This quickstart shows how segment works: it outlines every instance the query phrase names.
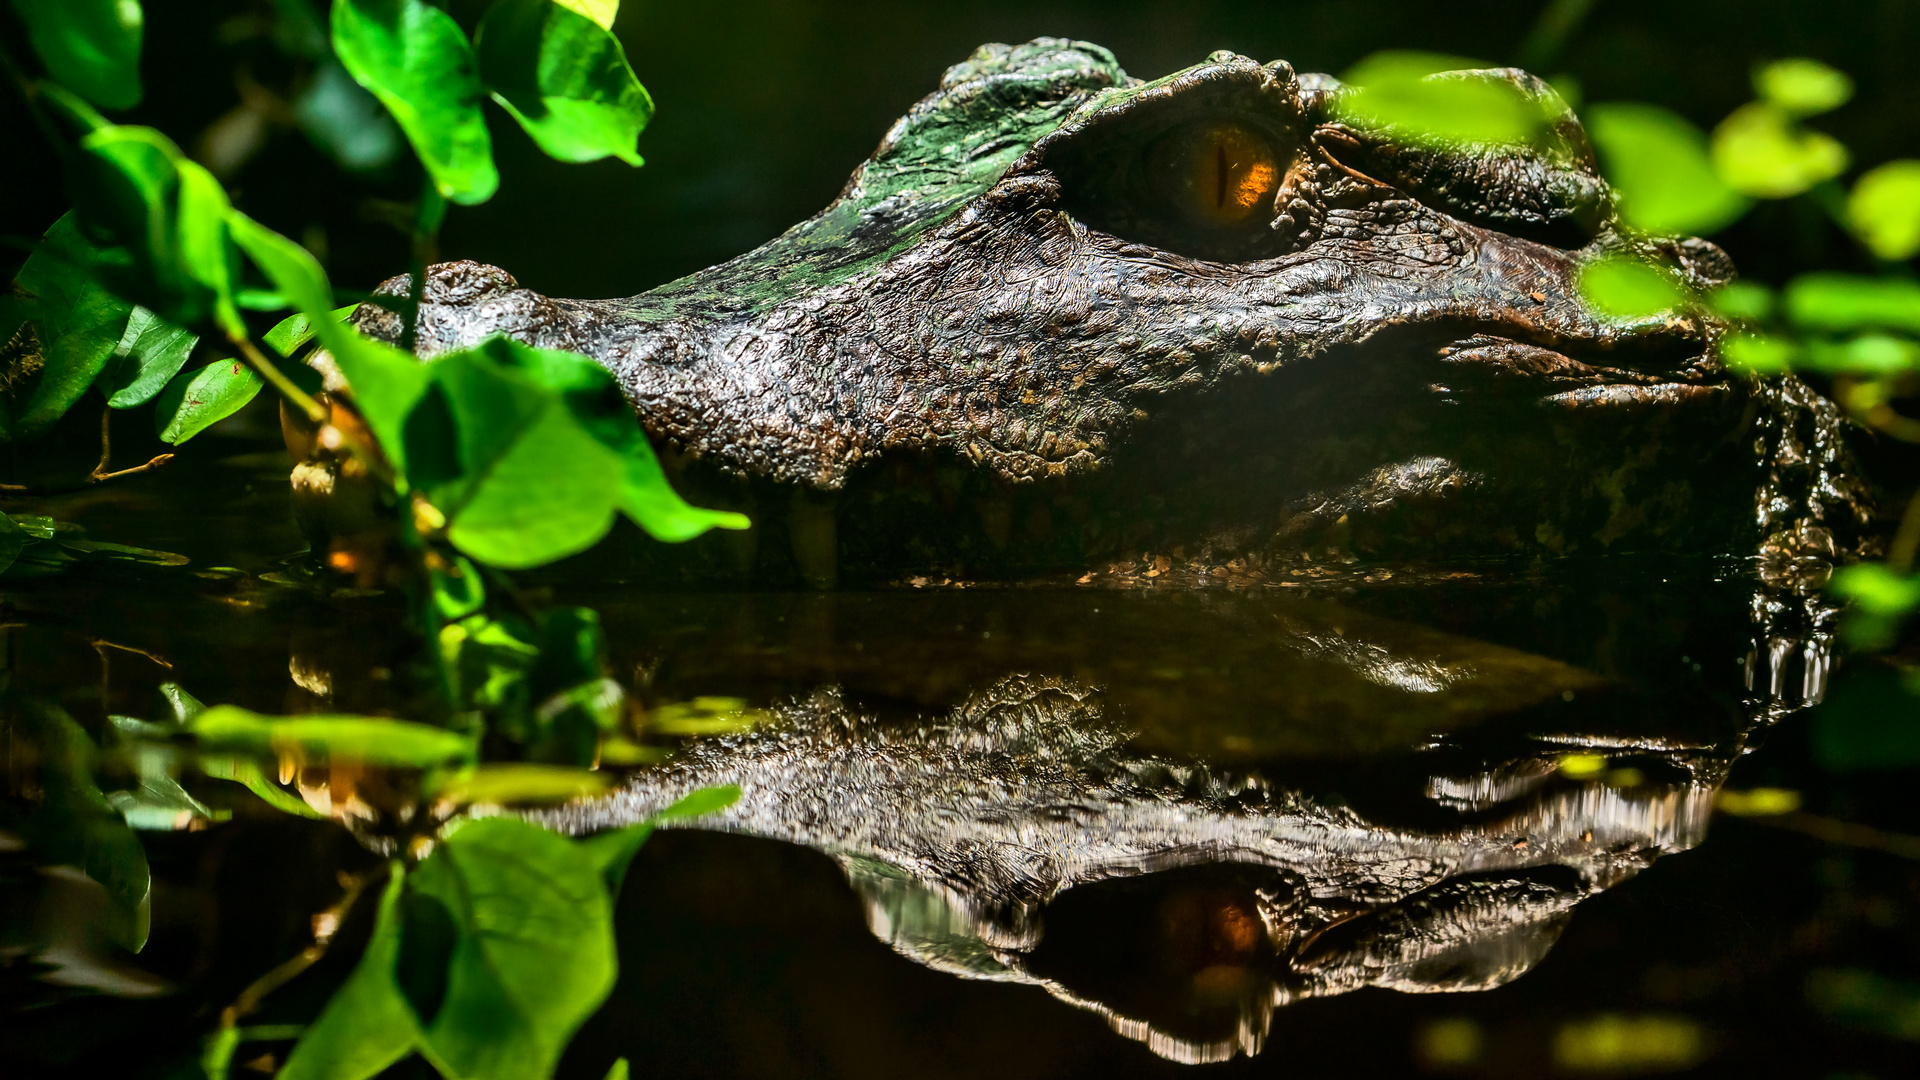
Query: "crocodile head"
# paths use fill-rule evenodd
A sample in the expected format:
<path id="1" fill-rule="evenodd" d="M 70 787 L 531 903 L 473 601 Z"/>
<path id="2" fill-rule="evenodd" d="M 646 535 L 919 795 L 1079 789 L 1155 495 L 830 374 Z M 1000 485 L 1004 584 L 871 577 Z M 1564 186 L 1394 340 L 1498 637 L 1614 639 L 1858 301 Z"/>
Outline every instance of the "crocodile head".
<path id="1" fill-rule="evenodd" d="M 745 510 L 792 545 L 760 543 L 757 559 L 828 577 L 843 560 L 886 573 L 913 568 L 1071 568 L 1141 551 L 1226 553 L 1331 547 L 1386 554 L 1451 550 L 1592 551 L 1615 547 L 1726 548 L 1753 531 L 1755 385 L 1729 375 L 1714 347 L 1722 327 L 1695 311 L 1622 321 L 1595 312 L 1576 288 L 1581 265 L 1613 251 L 1655 256 L 1697 288 L 1732 278 L 1730 260 L 1705 240 L 1635 236 L 1620 226 L 1579 122 L 1544 82 L 1512 69 L 1435 76 L 1505 83 L 1552 120 L 1532 145 L 1435 147 L 1403 132 L 1344 121 L 1338 81 L 1223 52 L 1162 80 L 1133 80 L 1097 45 L 1044 38 L 1022 46 L 985 45 L 896 123 L 832 205 L 757 250 L 632 299 L 550 300 L 495 268 L 459 261 L 429 270 L 418 342 L 424 355 L 502 334 L 587 354 L 606 364 L 694 497 Z M 368 304 L 356 320 L 375 336 L 398 337 L 398 317 Z"/>

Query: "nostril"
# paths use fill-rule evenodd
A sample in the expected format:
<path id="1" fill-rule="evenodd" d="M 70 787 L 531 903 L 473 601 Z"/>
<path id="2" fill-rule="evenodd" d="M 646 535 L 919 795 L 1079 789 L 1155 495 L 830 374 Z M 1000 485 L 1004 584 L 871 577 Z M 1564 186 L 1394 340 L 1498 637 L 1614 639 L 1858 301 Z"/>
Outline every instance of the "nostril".
<path id="1" fill-rule="evenodd" d="M 1696 287 L 1703 290 L 1713 289 L 1731 282 L 1737 277 L 1737 271 L 1731 258 L 1723 248 L 1707 240 L 1696 237 L 1688 237 L 1674 241 L 1673 254 Z"/>

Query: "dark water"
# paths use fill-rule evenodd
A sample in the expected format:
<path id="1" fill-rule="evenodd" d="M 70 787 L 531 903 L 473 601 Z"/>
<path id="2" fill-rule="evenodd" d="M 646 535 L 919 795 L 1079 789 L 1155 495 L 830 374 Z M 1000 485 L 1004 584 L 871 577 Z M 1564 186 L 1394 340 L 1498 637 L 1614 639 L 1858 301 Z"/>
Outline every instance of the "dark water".
<path id="1" fill-rule="evenodd" d="M 1912 1076 L 1920 1030 L 1920 817 L 1909 794 L 1917 770 L 1835 771 L 1847 715 L 1842 707 L 1884 678 L 1877 661 L 1828 657 L 1819 609 L 1763 589 L 1746 560 L 1619 558 L 1553 565 L 1319 566 L 1209 588 L 1142 577 L 1119 587 L 912 587 L 854 593 L 657 594 L 559 569 L 525 579 L 537 596 L 595 606 L 607 627 L 615 676 L 647 705 L 726 695 L 767 713 L 754 732 L 696 740 L 613 799 L 547 817 L 575 831 L 636 819 L 692 786 L 733 780 L 746 795 L 722 817 L 659 835 L 643 850 L 620 899 L 621 984 L 569 1050 L 561 1074 L 596 1078 L 620 1055 L 641 1075 L 890 1076 L 1577 1074 Z M 5 663 L 14 697 L 58 702 L 92 734 L 113 714 L 147 714 L 161 682 L 265 712 L 374 711 L 392 704 L 386 665 L 403 633 L 392 597 L 318 594 L 265 581 L 301 543 L 287 518 L 283 458 L 261 442 L 208 437 L 190 469 L 45 505 L 98 537 L 188 554 L 184 568 L 104 568 L 0 588 Z M 0 853 L 0 1071 L 7 1075 L 188 1075 L 202 1035 L 237 990 L 311 941 L 312 916 L 338 896 L 337 875 L 374 862 L 345 830 L 193 789 L 233 819 L 190 831 L 142 833 L 154 874 L 151 943 L 136 957 L 80 935 L 97 897 L 72 872 L 36 867 L 16 840 Z M 249 1024 L 302 1023 L 347 970 L 361 925 L 350 919 L 331 955 L 272 997 Z M 1720 791 L 1798 791 L 1799 812 L 1750 818 L 1715 810 Z M 8 731 L 9 800 L 34 798 L 19 732 Z"/>

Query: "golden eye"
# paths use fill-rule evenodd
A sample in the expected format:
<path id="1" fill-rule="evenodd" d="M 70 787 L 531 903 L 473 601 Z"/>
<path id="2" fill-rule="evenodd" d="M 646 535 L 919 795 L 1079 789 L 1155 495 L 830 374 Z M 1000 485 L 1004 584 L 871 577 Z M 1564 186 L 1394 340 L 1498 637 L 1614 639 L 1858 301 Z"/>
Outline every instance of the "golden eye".
<path id="1" fill-rule="evenodd" d="M 1173 133 L 1154 150 L 1150 169 L 1166 195 L 1178 209 L 1205 224 L 1224 226 L 1244 222 L 1269 200 L 1279 180 L 1280 166 L 1267 139 L 1241 126 L 1228 123 L 1203 124 Z"/>

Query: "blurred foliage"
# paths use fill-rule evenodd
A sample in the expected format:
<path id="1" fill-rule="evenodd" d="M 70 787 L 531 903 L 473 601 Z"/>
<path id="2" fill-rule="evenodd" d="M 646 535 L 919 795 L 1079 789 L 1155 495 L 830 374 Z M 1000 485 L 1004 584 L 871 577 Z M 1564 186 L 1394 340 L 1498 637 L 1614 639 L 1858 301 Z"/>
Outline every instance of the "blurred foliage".
<path id="1" fill-rule="evenodd" d="M 1554 1063 L 1564 1071 L 1636 1072 L 1678 1070 L 1695 1066 L 1708 1055 L 1708 1039 L 1696 1021 L 1679 1015 L 1646 1015 L 1630 1016 L 1605 1014 L 1563 1025 L 1555 1035 L 1553 1047 Z"/>
<path id="2" fill-rule="evenodd" d="M 1413 141 L 1442 146 L 1473 145 L 1522 145 L 1534 142 L 1556 116 L 1543 105 L 1560 105 L 1559 101 L 1535 102 L 1488 63 L 1451 56 L 1419 52 L 1391 51 L 1372 54 L 1341 77 L 1348 89 L 1335 102 L 1340 118 L 1361 128 L 1385 127 Z"/>

